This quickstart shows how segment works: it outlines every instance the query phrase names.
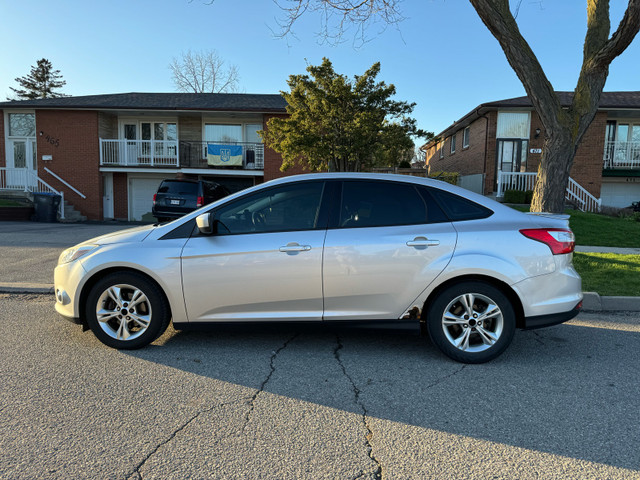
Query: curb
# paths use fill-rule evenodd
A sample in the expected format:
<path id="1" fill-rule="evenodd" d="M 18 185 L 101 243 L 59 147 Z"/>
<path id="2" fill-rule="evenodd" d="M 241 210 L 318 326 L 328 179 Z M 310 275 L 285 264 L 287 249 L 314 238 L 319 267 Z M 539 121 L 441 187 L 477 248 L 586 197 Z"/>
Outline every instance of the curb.
<path id="1" fill-rule="evenodd" d="M 4 283 L 0 282 L 0 293 L 11 294 L 54 294 L 54 285 L 50 284 L 26 283 Z"/>
<path id="2" fill-rule="evenodd" d="M 627 311 L 640 312 L 640 297 L 618 296 L 601 296 L 595 292 L 583 292 L 583 306 L 581 311 L 588 312 L 613 311 Z M 24 283 L 4 283 L 0 282 L 0 294 L 42 294 L 40 295 L 54 294 L 54 286 L 50 284 Z"/>

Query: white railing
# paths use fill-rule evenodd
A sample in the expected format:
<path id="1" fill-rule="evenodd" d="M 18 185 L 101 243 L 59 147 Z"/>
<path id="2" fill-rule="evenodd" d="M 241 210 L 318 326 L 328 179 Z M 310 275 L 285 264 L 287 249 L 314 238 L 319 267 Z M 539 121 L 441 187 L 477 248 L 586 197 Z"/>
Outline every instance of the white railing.
<path id="1" fill-rule="evenodd" d="M 640 168 L 640 142 L 605 141 L 604 162 L 604 169 L 625 169 Z"/>
<path id="2" fill-rule="evenodd" d="M 149 166 L 172 167 L 179 167 L 179 162 L 178 141 L 136 140 L 118 140 L 100 139 L 100 165 L 109 166 L 122 166 L 145 167 Z"/>
<path id="3" fill-rule="evenodd" d="M 0 168 L 0 190 L 18 190 L 33 193 L 51 193 L 59 195 L 61 198 L 59 208 L 60 218 L 64 220 L 64 192 L 56 190 L 30 170 L 23 168 L 3 168 Z"/>
<path id="4" fill-rule="evenodd" d="M 503 197 L 505 191 L 510 189 L 517 190 L 533 190 L 536 182 L 537 172 L 506 172 L 498 171 L 497 189 L 496 196 Z M 575 204 L 580 210 L 596 212 L 600 211 L 601 205 L 601 200 L 595 197 L 570 177 L 565 196 L 565 198 Z"/>
<path id="5" fill-rule="evenodd" d="M 601 199 L 596 198 L 573 179 L 574 178 L 569 177 L 569 182 L 567 187 L 566 196 L 567 199 L 577 205 L 580 210 L 585 211 L 597 212 L 600 211 L 601 205 Z"/>
<path id="6" fill-rule="evenodd" d="M 498 170 L 498 177 L 497 196 L 500 197 L 504 196 L 504 192 L 509 189 L 525 191 L 534 189 L 537 173 L 535 172 L 505 172 Z"/>

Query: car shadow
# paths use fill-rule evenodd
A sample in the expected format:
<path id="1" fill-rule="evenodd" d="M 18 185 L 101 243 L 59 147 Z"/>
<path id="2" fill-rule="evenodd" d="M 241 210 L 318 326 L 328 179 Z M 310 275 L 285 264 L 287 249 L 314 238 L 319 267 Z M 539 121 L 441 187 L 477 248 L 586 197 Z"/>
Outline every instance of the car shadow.
<path id="1" fill-rule="evenodd" d="M 462 365 L 446 358 L 416 330 L 360 329 L 340 326 L 276 324 L 247 328 L 242 325 L 212 327 L 204 331 L 170 331 L 154 344 L 142 350 L 125 352 L 134 357 L 205 377 L 354 413 L 428 429 L 629 469 L 640 469 L 635 433 L 640 421 L 640 402 L 637 393 L 640 376 L 637 369 L 622 367 L 640 364 L 640 332 L 566 324 L 535 331 L 518 331 L 512 345 L 501 357 L 484 365 Z"/>

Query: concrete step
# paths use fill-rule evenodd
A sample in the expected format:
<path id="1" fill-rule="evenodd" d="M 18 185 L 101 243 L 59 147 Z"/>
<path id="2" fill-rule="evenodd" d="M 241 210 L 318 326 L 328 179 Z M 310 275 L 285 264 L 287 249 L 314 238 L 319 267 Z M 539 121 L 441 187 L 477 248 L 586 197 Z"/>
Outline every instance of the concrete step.
<path id="1" fill-rule="evenodd" d="M 65 200 L 64 203 L 64 212 L 65 218 L 63 219 L 58 215 L 59 222 L 64 223 L 75 223 L 87 221 L 87 217 L 83 215 L 78 211 L 76 210 L 74 206 Z"/>

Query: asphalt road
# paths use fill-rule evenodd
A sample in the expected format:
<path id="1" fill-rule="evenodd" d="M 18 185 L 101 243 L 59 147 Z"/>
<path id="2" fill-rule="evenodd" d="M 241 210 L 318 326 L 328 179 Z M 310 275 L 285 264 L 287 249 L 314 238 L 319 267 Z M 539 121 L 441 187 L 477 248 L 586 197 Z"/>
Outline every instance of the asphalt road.
<path id="1" fill-rule="evenodd" d="M 635 315 L 582 314 L 570 323 L 537 331 L 517 332 L 512 346 L 496 362 L 468 367 L 446 359 L 427 341 L 410 332 L 332 331 L 319 327 L 222 328 L 207 332 L 168 332 L 147 349 L 129 352 L 112 350 L 54 313 L 52 296 L 1 295 L 0 304 L 0 479 L 66 478 L 167 479 L 177 478 L 272 479 L 546 478 L 640 478 L 640 398 L 640 319 Z"/>

